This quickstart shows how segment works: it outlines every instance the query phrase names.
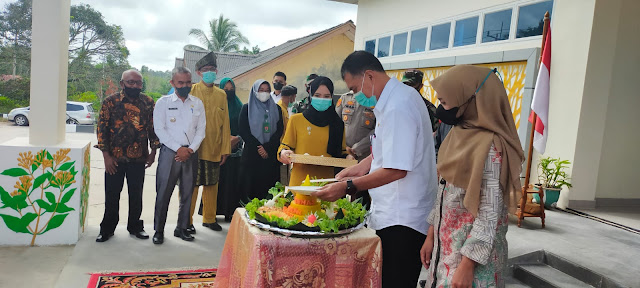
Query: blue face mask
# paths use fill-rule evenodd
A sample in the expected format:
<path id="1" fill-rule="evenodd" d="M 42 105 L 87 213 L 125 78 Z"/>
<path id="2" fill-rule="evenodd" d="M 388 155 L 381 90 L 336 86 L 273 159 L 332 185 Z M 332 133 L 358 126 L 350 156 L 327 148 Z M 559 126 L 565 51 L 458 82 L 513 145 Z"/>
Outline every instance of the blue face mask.
<path id="1" fill-rule="evenodd" d="M 207 71 L 209 72 L 204 72 L 202 78 L 203 82 L 207 84 L 213 84 L 216 79 L 217 75 L 215 71 Z"/>
<path id="2" fill-rule="evenodd" d="M 322 112 L 326 111 L 331 105 L 332 103 L 332 99 L 330 98 L 324 98 L 316 97 L 312 97 L 311 105 L 317 110 L 317 111 Z"/>
<path id="3" fill-rule="evenodd" d="M 361 91 L 355 94 L 355 98 L 358 103 L 363 106 L 368 107 L 373 107 L 377 104 L 377 99 L 375 95 L 373 95 L 373 85 L 372 88 L 372 96 L 370 97 L 366 97 L 366 95 Z M 364 77 L 363 75 L 363 79 L 361 87 L 363 86 L 364 82 Z"/>

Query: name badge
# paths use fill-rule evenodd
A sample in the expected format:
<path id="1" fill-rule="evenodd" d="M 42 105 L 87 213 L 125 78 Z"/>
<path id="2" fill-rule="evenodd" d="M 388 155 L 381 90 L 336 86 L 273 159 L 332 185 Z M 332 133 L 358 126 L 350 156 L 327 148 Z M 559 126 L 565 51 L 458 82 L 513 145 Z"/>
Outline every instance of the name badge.
<path id="1" fill-rule="evenodd" d="M 171 108 L 171 107 L 167 109 L 169 110 L 178 110 L 178 108 L 177 107 Z"/>

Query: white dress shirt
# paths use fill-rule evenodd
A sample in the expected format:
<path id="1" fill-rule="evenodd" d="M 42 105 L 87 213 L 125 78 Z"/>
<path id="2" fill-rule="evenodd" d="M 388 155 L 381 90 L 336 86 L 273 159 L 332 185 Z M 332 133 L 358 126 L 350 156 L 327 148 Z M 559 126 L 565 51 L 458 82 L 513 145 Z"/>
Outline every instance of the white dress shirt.
<path id="1" fill-rule="evenodd" d="M 174 93 L 173 94 L 164 96 L 158 100 L 155 105 L 153 118 L 154 124 L 154 130 L 160 141 L 160 143 L 166 146 L 173 151 L 177 151 L 180 147 L 187 146 L 194 151 L 197 151 L 205 136 L 205 132 L 206 122 L 204 106 L 201 100 L 196 97 L 189 95 L 184 102 Z"/>
<path id="2" fill-rule="evenodd" d="M 281 93 L 277 95 L 276 95 L 274 91 L 271 92 L 271 97 L 274 101 L 275 103 L 279 103 L 279 102 L 281 99 L 282 98 Z"/>
<path id="3" fill-rule="evenodd" d="M 401 83 L 396 78 L 391 78 L 385 86 L 374 109 L 377 123 L 372 138 L 372 150 L 373 160 L 371 166 L 371 172 L 384 168 L 407 171 L 406 177 L 383 186 L 368 190 L 372 199 L 371 214 L 368 224 L 370 228 L 377 230 L 396 225 L 409 227 L 426 235 L 429 225 L 426 220 L 432 208 L 437 192 L 437 180 L 435 160 L 435 151 L 429 114 L 426 107 L 415 89 Z"/>

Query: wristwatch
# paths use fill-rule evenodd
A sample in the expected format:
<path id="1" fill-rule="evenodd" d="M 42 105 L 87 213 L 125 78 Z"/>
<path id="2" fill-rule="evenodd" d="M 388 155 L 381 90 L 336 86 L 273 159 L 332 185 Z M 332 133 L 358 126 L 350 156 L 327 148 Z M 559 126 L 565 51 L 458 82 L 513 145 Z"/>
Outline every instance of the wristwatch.
<path id="1" fill-rule="evenodd" d="M 346 183 L 347 183 L 346 194 L 352 195 L 356 193 L 358 191 L 355 185 L 354 185 L 352 180 L 347 180 Z"/>

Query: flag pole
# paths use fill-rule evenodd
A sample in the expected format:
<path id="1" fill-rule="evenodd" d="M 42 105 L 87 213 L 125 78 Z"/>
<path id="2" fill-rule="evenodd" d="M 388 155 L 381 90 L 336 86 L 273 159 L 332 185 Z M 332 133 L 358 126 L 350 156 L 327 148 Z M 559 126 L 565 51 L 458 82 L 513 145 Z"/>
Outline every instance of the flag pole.
<path id="1" fill-rule="evenodd" d="M 524 185 L 522 188 L 522 196 L 520 202 L 520 210 L 518 224 L 520 228 L 521 222 L 524 218 L 524 209 L 526 202 L 527 195 L 526 191 L 529 189 L 532 164 L 533 148 L 533 143 L 535 135 L 535 129 L 537 120 L 537 116 L 532 109 L 532 126 L 529 139 L 528 149 L 527 166 Z M 542 41 L 541 48 L 541 52 L 540 56 L 539 63 L 542 63 L 543 55 L 546 39 L 549 27 L 550 17 L 548 10 L 544 16 Z M 543 218 L 542 223 L 544 228 L 544 211 L 542 211 Z M 544 207 L 541 202 L 539 206 Z M 542 197 L 540 197 L 540 201 L 542 202 Z"/>

